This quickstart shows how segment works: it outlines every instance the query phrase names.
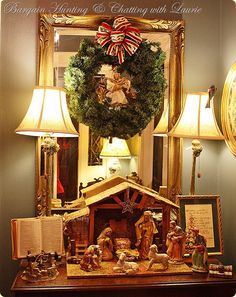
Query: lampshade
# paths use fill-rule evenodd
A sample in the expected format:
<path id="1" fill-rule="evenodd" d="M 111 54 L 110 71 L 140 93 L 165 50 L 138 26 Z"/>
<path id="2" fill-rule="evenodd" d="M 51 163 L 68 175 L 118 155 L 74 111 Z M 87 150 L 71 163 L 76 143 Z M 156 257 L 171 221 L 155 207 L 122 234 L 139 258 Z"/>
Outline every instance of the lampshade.
<path id="1" fill-rule="evenodd" d="M 47 134 L 53 137 L 78 137 L 78 133 L 74 127 L 69 114 L 66 101 L 66 96 L 65 92 L 62 88 L 50 87 L 35 87 L 33 93 L 31 103 L 25 116 L 23 120 L 19 126 L 15 131 L 16 133 L 25 135 L 34 136 L 43 136 Z"/>
<path id="2" fill-rule="evenodd" d="M 125 140 L 124 139 L 114 138 L 116 137 L 112 138 L 112 142 L 110 143 L 109 139 L 105 139 L 104 142 L 104 144 L 102 150 L 100 154 L 100 158 L 111 158 L 113 157 L 127 159 L 131 158 L 130 150 L 129 149 L 127 144 Z"/>
<path id="3" fill-rule="evenodd" d="M 168 106 L 163 112 L 159 122 L 158 123 L 156 127 L 153 132 L 153 136 L 167 136 L 168 130 Z"/>
<path id="4" fill-rule="evenodd" d="M 176 137 L 190 138 L 201 139 L 208 139 L 219 140 L 224 138 L 217 124 L 212 103 L 213 99 L 211 101 L 210 107 L 206 107 L 207 103 L 209 99 L 208 93 L 202 93 L 188 93 L 186 99 L 185 104 L 182 112 L 177 122 L 168 135 Z"/>

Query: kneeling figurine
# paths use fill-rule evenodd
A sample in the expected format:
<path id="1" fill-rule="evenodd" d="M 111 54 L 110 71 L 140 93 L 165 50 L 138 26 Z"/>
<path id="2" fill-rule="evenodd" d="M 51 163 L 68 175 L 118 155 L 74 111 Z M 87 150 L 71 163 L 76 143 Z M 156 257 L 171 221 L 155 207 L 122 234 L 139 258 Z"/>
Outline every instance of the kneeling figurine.
<path id="1" fill-rule="evenodd" d="M 90 245 L 86 250 L 80 263 L 80 267 L 82 270 L 89 271 L 97 270 L 97 269 L 101 268 L 101 265 L 102 253 L 99 246 L 97 245 Z"/>
<path id="2" fill-rule="evenodd" d="M 156 245 L 154 244 L 152 244 L 150 248 L 150 250 L 148 256 L 150 261 L 148 266 L 147 270 L 151 270 L 152 267 L 154 263 L 158 263 L 162 264 L 163 268 L 163 270 L 167 270 L 168 268 L 168 263 L 169 257 L 168 255 L 163 253 L 161 254 L 158 253 L 158 250 Z"/>
<path id="3" fill-rule="evenodd" d="M 124 260 L 126 260 L 126 256 L 125 253 L 121 253 L 119 257 L 119 259 L 116 264 L 117 265 L 113 267 L 113 271 L 116 273 L 120 273 L 133 274 L 137 273 L 139 271 L 139 267 L 137 263 L 135 262 L 129 262 Z"/>

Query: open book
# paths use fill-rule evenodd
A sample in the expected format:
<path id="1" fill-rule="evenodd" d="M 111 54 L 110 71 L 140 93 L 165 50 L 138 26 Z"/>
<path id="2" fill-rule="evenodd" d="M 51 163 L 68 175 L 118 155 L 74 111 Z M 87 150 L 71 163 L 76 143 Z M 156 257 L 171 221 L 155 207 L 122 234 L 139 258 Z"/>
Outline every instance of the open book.
<path id="1" fill-rule="evenodd" d="M 12 219 L 11 222 L 12 251 L 12 259 L 25 258 L 29 252 L 33 255 L 40 254 L 42 250 L 47 253 L 51 252 L 55 252 L 62 255 L 63 249 L 63 226 L 62 217 L 57 216 L 55 217 L 49 217 L 27 218 Z"/>

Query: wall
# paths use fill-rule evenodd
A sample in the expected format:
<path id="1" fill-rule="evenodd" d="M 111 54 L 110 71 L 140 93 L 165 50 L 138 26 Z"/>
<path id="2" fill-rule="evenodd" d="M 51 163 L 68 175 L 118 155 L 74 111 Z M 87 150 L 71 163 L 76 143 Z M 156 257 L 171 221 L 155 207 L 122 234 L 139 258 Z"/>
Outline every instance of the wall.
<path id="1" fill-rule="evenodd" d="M 234 228 L 236 224 L 236 215 L 235 217 L 236 201 L 235 197 L 236 189 L 236 184 L 235 180 L 236 174 L 236 157 L 231 154 L 226 145 L 222 143 L 219 148 L 218 165 L 219 172 L 218 173 L 218 182 L 219 192 L 222 198 L 222 204 L 223 226 L 225 249 L 225 262 L 231 263 L 236 267 L 236 260 L 234 252 L 236 248 L 236 240 Z M 226 1 L 220 0 L 221 10 L 221 16 L 222 24 L 221 28 L 220 55 L 221 56 L 219 73 L 220 77 L 220 89 L 222 92 L 223 85 L 230 67 L 236 60 L 236 36 L 235 32 L 236 24 L 236 4 L 232 1 Z"/>
<path id="2" fill-rule="evenodd" d="M 36 29 L 37 17 L 34 13 L 22 19 L 16 14 L 6 14 L 2 13 L 1 52 L 1 101 L 0 126 L 2 131 L 1 140 L 1 155 L 0 159 L 1 169 L 1 182 L 0 227 L 0 292 L 5 296 L 9 295 L 9 288 L 14 275 L 18 269 L 19 263 L 11 260 L 10 219 L 14 217 L 22 217 L 34 215 L 34 209 L 33 205 L 35 188 L 34 184 L 35 168 L 35 142 L 34 138 L 17 136 L 14 132 L 24 114 L 31 99 L 32 86 L 36 84 Z"/>
<path id="3" fill-rule="evenodd" d="M 208 87 L 214 83 L 218 87 L 219 75 L 219 52 L 218 48 L 219 42 L 219 6 L 217 1 L 213 0 L 208 1 L 202 0 L 195 1 L 193 0 L 189 0 L 187 3 L 189 7 L 195 7 L 196 3 L 203 11 L 199 14 L 184 14 L 183 17 L 186 23 L 185 61 L 185 67 L 184 92 L 192 92 L 207 91 Z M 200 166 L 201 178 L 196 180 L 196 194 L 204 194 L 217 193 L 217 180 L 215 174 L 208 174 L 217 172 L 217 164 L 216 160 L 218 141 L 201 141 L 203 146 L 203 150 L 197 164 L 197 169 L 198 171 Z M 184 140 L 184 146 L 183 151 L 184 155 L 183 160 L 183 193 L 188 195 L 190 187 L 191 164 L 192 160 L 191 142 L 188 140 Z"/>
<path id="4" fill-rule="evenodd" d="M 199 91 L 206 90 L 211 84 L 215 84 L 218 88 L 216 99 L 216 114 L 220 123 L 220 104 L 223 85 L 228 71 L 231 65 L 236 59 L 235 47 L 236 41 L 235 29 L 236 25 L 236 6 L 233 1 L 229 0 L 211 1 L 198 0 L 197 4 L 203 8 L 203 13 L 196 16 L 186 14 L 182 17 L 186 20 L 186 45 L 185 68 L 185 90 L 190 91 Z M 235 195 L 236 187 L 235 179 L 236 173 L 236 159 L 229 151 L 224 141 L 203 141 L 204 150 L 201 155 L 200 163 L 202 178 L 197 180 L 196 189 L 196 194 L 219 194 L 221 198 L 222 214 L 223 233 L 225 249 L 224 256 L 220 259 L 226 264 L 231 264 L 236 265 L 236 260 L 234 255 L 234 251 L 236 247 L 236 239 L 232 232 L 232 228 L 236 223 L 235 211 L 236 205 Z M 191 163 L 191 150 L 186 150 L 191 145 L 190 141 L 184 141 L 183 191 L 186 195 L 189 190 L 189 186 Z M 194 5 L 195 1 L 188 1 L 189 6 Z"/>

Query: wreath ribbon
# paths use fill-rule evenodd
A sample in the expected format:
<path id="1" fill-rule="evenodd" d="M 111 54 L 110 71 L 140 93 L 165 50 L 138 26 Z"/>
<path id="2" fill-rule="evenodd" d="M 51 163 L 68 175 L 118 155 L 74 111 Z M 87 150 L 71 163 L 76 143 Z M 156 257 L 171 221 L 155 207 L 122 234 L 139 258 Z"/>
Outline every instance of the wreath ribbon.
<path id="1" fill-rule="evenodd" d="M 114 19 L 113 26 L 111 26 L 107 22 L 103 22 L 99 27 L 96 37 L 97 42 L 103 47 L 109 43 L 107 50 L 107 54 L 113 56 L 117 56 L 120 64 L 124 63 L 125 54 L 125 50 L 131 57 L 135 53 L 138 48 L 140 43 L 142 42 L 142 38 L 140 36 L 140 30 L 130 25 L 130 23 L 124 16 L 119 16 Z"/>

